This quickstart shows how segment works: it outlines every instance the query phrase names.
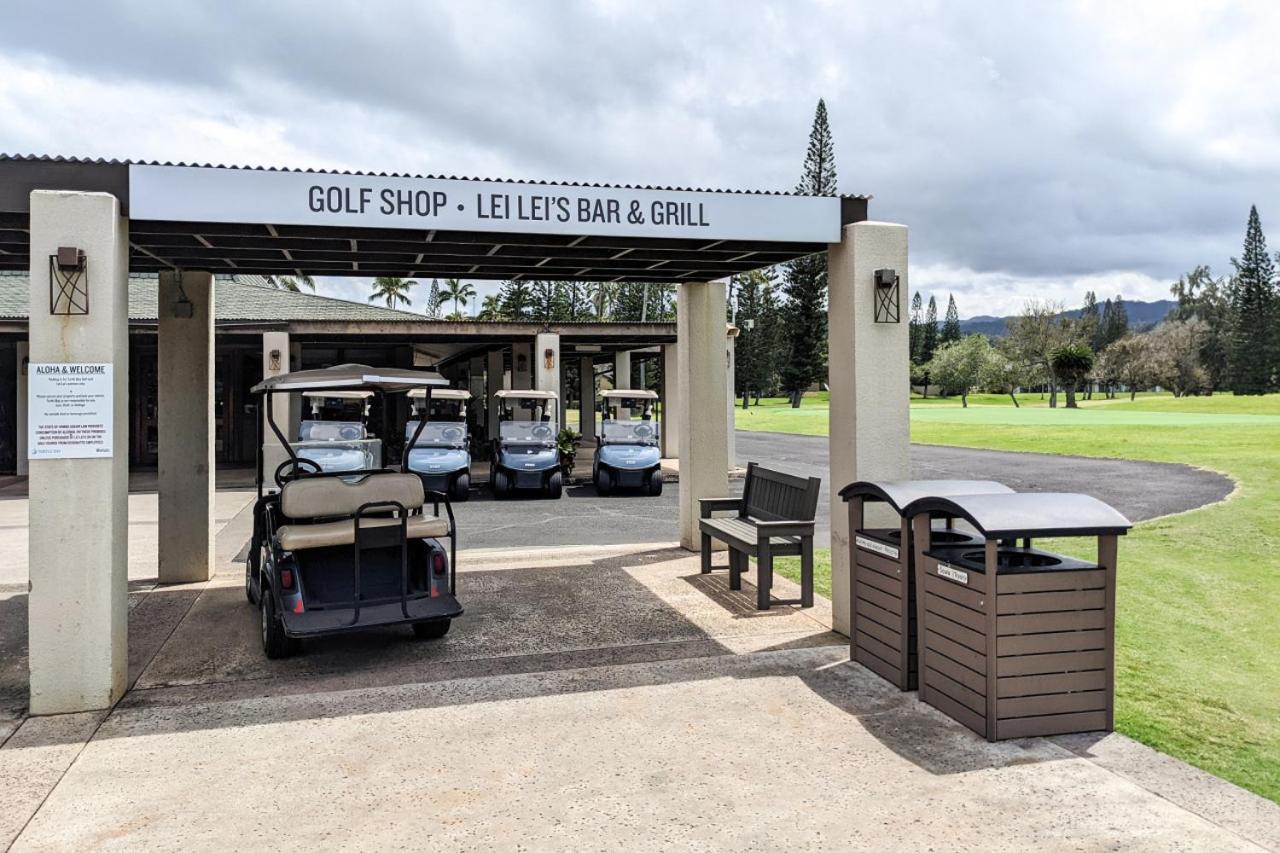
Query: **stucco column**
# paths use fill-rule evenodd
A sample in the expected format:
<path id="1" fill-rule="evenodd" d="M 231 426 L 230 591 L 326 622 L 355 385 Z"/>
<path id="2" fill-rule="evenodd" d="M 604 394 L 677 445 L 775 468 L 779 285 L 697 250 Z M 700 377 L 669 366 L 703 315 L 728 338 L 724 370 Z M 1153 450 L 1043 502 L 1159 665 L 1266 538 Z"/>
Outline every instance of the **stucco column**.
<path id="1" fill-rule="evenodd" d="M 158 383 L 159 433 L 158 473 L 159 523 L 158 533 L 159 577 L 160 583 L 193 583 L 211 579 L 214 567 L 212 522 L 214 503 L 214 278 L 207 272 L 160 273 L 157 304 L 158 318 Z"/>
<path id="2" fill-rule="evenodd" d="M 511 390 L 528 390 L 532 388 L 532 376 L 533 344 L 528 342 L 521 342 L 512 344 Z M 522 408 L 516 408 L 513 413 L 513 418 L 517 420 L 527 420 L 530 416 L 530 411 Z"/>
<path id="3" fill-rule="evenodd" d="M 579 423 L 578 428 L 585 441 L 595 442 L 595 374 L 593 357 L 585 356 L 579 358 L 579 396 L 580 400 Z"/>
<path id="4" fill-rule="evenodd" d="M 835 630 L 850 634 L 848 512 L 837 492 L 855 480 L 906 479 L 909 475 L 909 346 L 906 307 L 909 303 L 907 229 L 904 225 L 876 222 L 860 222 L 844 226 L 842 242 L 829 247 L 829 363 L 830 415 L 829 422 L 833 617 Z M 875 269 L 894 269 L 900 277 L 899 303 L 901 323 L 874 323 Z M 896 527 L 899 521 L 881 504 L 868 505 L 868 524 Z"/>
<path id="5" fill-rule="evenodd" d="M 679 459 L 679 440 L 681 401 L 679 390 L 679 344 L 664 344 L 662 348 L 662 411 L 660 433 L 663 458 Z"/>
<path id="6" fill-rule="evenodd" d="M 728 495 L 728 390 L 726 384 L 725 337 L 726 284 L 719 281 L 706 283 L 682 283 L 679 288 L 678 305 L 679 445 L 681 449 L 679 493 L 680 505 L 680 540 L 684 549 L 697 550 L 700 544 L 697 530 L 698 499 L 706 497 L 724 497 Z"/>
<path id="7" fill-rule="evenodd" d="M 498 400 L 495 393 L 504 388 L 504 350 L 498 349 L 487 352 L 486 373 L 486 410 L 487 414 L 486 433 L 488 437 L 496 437 L 498 432 Z"/>
<path id="8" fill-rule="evenodd" d="M 18 341 L 15 346 L 16 376 L 15 387 L 16 391 L 15 410 L 16 418 L 15 453 L 15 474 L 25 476 L 28 472 L 27 447 L 28 410 L 27 387 L 27 369 L 24 363 L 29 359 L 29 346 L 27 341 Z"/>
<path id="9" fill-rule="evenodd" d="M 33 714 L 68 713 L 109 707 L 124 693 L 127 672 L 128 402 L 128 221 L 121 217 L 118 200 L 109 194 L 35 191 L 30 196 L 30 242 L 29 355 L 32 363 L 110 363 L 112 380 L 111 454 L 110 458 L 38 459 L 29 461 L 29 643 L 30 709 Z M 61 247 L 75 247 L 84 252 L 90 313 L 71 316 L 50 314 L 50 257 Z"/>
<path id="10" fill-rule="evenodd" d="M 555 423 L 557 431 L 564 420 L 562 409 L 563 401 L 561 390 L 560 367 L 560 342 L 559 335 L 554 333 L 540 333 L 534 338 L 533 359 L 535 375 L 535 389 L 554 392 L 558 399 L 555 409 Z"/>
<path id="11" fill-rule="evenodd" d="M 619 351 L 614 353 L 614 388 L 619 389 L 629 389 L 632 387 L 631 378 L 631 353 L 628 351 Z"/>
<path id="12" fill-rule="evenodd" d="M 264 379 L 290 372 L 291 352 L 288 332 L 264 332 L 262 336 L 262 374 Z M 276 469 L 289 456 L 268 424 L 266 409 L 266 396 L 261 398 L 262 405 L 263 467 L 265 481 L 269 488 L 274 488 L 273 475 Z M 287 438 L 296 440 L 296 432 L 294 412 L 295 395 L 284 393 L 273 394 L 272 407 L 275 421 Z"/>
<path id="13" fill-rule="evenodd" d="M 736 380 L 736 367 L 735 358 L 737 327 L 729 325 L 726 336 L 726 352 L 727 416 L 728 430 L 727 434 L 728 450 L 728 458 L 730 466 L 736 465 L 736 434 L 735 427 L 736 411 L 734 391 Z"/>

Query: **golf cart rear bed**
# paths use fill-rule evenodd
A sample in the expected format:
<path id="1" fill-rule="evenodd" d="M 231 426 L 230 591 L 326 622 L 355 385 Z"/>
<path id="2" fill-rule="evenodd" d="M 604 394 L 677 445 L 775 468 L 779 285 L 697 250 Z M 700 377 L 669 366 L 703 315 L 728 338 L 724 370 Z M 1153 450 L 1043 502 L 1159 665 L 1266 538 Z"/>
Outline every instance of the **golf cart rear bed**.
<path id="1" fill-rule="evenodd" d="M 435 597 L 408 598 L 406 605 L 409 614 L 407 618 L 399 600 L 375 604 L 361 604 L 358 622 L 352 623 L 353 609 L 349 607 L 311 610 L 301 613 L 286 612 L 282 614 L 286 635 L 293 637 L 309 637 L 358 629 L 447 618 L 454 618 L 463 614 L 463 608 L 453 595 L 445 593 Z"/>

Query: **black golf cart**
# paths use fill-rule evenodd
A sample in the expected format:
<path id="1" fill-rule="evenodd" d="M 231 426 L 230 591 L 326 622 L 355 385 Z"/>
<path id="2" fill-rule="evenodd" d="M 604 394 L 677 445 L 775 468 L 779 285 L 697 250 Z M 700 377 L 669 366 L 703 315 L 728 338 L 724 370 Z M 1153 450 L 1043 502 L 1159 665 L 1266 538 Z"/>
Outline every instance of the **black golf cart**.
<path id="1" fill-rule="evenodd" d="M 379 397 L 422 389 L 427 393 L 424 414 L 404 450 L 407 459 L 427 423 L 431 389 L 448 385 L 438 373 L 348 364 L 326 369 L 295 372 L 268 378 L 251 390 L 264 399 L 267 423 L 289 456 L 271 472 L 264 472 L 261 440 L 259 444 L 253 537 L 246 566 L 246 597 L 260 608 L 262 646 L 268 658 L 288 657 L 304 638 L 395 624 L 410 624 L 416 636 L 426 639 L 443 637 L 463 610 L 456 598 L 456 525 L 447 494 L 427 490 L 418 474 L 385 468 L 327 472 L 316 462 L 296 453 L 274 419 L 273 398 L 280 393 L 368 391 Z M 276 484 L 276 493 L 264 488 L 264 481 Z"/>

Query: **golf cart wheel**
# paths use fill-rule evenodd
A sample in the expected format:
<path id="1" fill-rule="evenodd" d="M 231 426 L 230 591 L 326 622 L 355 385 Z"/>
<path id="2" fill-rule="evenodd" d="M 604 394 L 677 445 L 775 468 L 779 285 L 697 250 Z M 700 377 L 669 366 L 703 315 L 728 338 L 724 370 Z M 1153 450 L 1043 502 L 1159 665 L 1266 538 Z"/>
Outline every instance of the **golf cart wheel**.
<path id="1" fill-rule="evenodd" d="M 262 563 L 261 555 L 263 547 L 255 543 L 251 543 L 250 551 L 246 558 L 245 577 L 245 592 L 246 598 L 251 605 L 258 605 L 258 596 L 254 589 L 254 580 Z"/>
<path id="2" fill-rule="evenodd" d="M 563 476 L 561 471 L 557 470 L 552 473 L 548 479 L 547 488 L 547 496 L 553 499 L 558 499 L 561 497 L 563 485 Z"/>
<path id="3" fill-rule="evenodd" d="M 503 471 L 499 470 L 494 472 L 492 482 L 492 490 L 495 498 L 501 499 L 507 497 L 511 489 L 509 476 Z"/>
<path id="4" fill-rule="evenodd" d="M 468 500 L 470 489 L 470 476 L 466 473 L 462 473 L 454 480 L 451 492 L 451 497 L 454 502 L 464 502 Z"/>
<path id="5" fill-rule="evenodd" d="M 603 496 L 607 496 L 611 493 L 613 486 L 613 478 L 611 473 L 608 469 L 600 468 L 597 472 L 595 478 L 595 484 L 598 495 Z"/>
<path id="6" fill-rule="evenodd" d="M 274 598 L 269 589 L 263 587 L 261 594 L 261 637 L 264 653 L 268 659 L 281 659 L 291 655 L 297 651 L 297 641 L 285 634 L 282 621 L 276 611 Z"/>
<path id="7" fill-rule="evenodd" d="M 429 640 L 442 638 L 449 632 L 452 619 L 444 618 L 430 621 L 413 623 L 412 628 L 416 639 Z"/>
<path id="8" fill-rule="evenodd" d="M 659 468 L 653 470 L 650 474 L 647 481 L 647 491 L 649 495 L 654 496 L 661 495 L 663 486 L 663 475 L 661 469 Z"/>

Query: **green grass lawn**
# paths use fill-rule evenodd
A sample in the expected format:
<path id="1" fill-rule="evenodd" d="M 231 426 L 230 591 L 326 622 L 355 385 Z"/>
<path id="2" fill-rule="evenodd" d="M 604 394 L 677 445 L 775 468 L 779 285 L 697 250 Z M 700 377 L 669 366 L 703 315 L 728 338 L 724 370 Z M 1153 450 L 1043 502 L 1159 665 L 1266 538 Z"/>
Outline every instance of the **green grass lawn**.
<path id="1" fill-rule="evenodd" d="M 1236 494 L 1224 503 L 1139 525 L 1121 541 L 1117 606 L 1117 730 L 1280 803 L 1280 394 L 1257 399 L 1226 396 L 1180 399 L 1146 394 L 1137 400 L 1091 401 L 1076 410 L 994 403 L 964 409 L 943 403 L 912 402 L 912 441 L 932 444 L 1180 462 L 1224 472 L 1238 483 Z M 739 416 L 739 428 L 826 434 L 826 402 L 816 399 L 793 411 L 782 403 Z M 1049 548 L 1088 557 L 1091 541 L 1069 540 L 1041 543 Z M 817 589 L 830 595 L 830 554 L 819 556 Z M 780 569 L 794 578 L 795 565 Z"/>

